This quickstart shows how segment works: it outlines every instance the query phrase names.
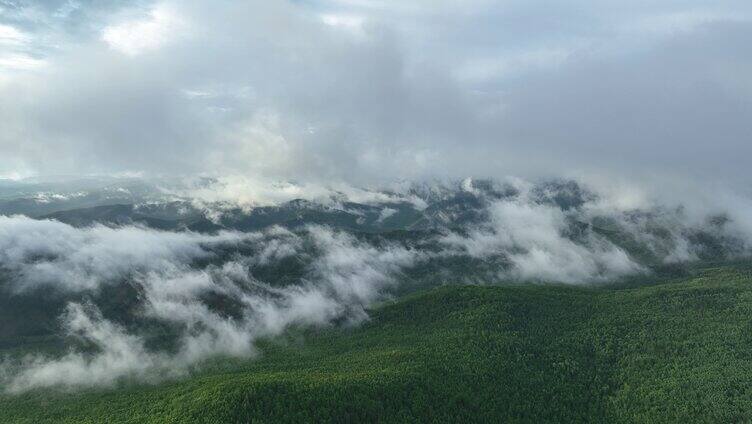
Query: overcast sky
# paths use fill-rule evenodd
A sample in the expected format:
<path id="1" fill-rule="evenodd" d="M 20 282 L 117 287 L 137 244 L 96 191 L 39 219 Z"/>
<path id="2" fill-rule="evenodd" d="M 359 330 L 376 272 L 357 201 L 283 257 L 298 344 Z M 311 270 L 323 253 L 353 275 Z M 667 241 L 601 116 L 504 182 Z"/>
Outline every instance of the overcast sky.
<path id="1" fill-rule="evenodd" d="M 563 176 L 588 173 L 626 178 L 660 175 L 743 185 L 752 178 L 752 7 L 750 0 L 576 0 L 556 1 L 414 0 L 186 1 L 0 0 L 0 177 L 61 174 L 240 175 L 277 180 L 345 181 L 357 184 L 440 177 Z"/>

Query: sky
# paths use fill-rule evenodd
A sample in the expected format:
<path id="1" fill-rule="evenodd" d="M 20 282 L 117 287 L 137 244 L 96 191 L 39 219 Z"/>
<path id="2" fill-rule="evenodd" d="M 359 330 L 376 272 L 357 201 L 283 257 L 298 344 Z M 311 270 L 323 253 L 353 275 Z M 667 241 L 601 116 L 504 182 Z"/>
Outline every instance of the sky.
<path id="1" fill-rule="evenodd" d="M 0 0 L 0 177 L 11 178 L 64 174 L 237 176 L 268 181 L 343 182 L 360 185 L 435 178 L 602 176 L 647 182 L 681 180 L 745 187 L 752 174 L 752 55 L 752 2 L 741 0 L 674 0 L 644 1 L 586 0 L 548 1 L 426 0 L 170 1 Z"/>

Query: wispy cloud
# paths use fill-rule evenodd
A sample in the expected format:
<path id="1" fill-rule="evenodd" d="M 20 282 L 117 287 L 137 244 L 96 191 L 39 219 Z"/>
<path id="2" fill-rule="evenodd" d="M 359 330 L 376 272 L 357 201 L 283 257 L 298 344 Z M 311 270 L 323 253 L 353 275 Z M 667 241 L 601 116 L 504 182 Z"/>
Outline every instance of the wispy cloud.
<path id="1" fill-rule="evenodd" d="M 104 286 L 129 282 L 138 285 L 142 298 L 136 313 L 142 318 L 170 324 L 179 330 L 177 352 L 149 349 L 140 331 L 117 324 L 101 314 L 94 304 L 71 301 L 61 319 L 68 336 L 84 340 L 97 348 L 94 354 L 73 351 L 60 357 L 33 356 L 5 362 L 3 367 L 8 391 L 15 392 L 47 386 L 73 387 L 113 385 L 125 378 L 154 381 L 183 374 L 200 361 L 218 355 L 247 357 L 255 354 L 254 342 L 260 337 L 276 335 L 293 325 L 325 325 L 342 318 L 355 322 L 366 319 L 365 308 L 386 294 L 385 289 L 394 285 L 400 270 L 415 263 L 420 255 L 403 247 L 386 245 L 377 247 L 362 243 L 352 236 L 322 227 L 309 227 L 301 236 L 276 227 L 262 233 L 224 233 L 214 236 L 185 233 L 169 233 L 133 227 L 76 229 L 56 222 L 14 217 L 0 220 L 0 240 L 4 241 L 2 262 L 12 289 L 20 293 L 42 286 L 59 293 L 96 292 Z M 277 286 L 256 279 L 252 271 L 254 267 L 271 265 L 291 256 L 315 254 L 304 278 L 290 285 Z M 237 307 L 237 313 L 212 309 L 203 298 L 210 294 L 222 296 Z M 209 266 L 196 265 L 197 260 L 209 260 Z M 311 244 L 314 253 L 304 250 L 304 244 Z M 239 247 L 240 242 L 249 244 L 245 250 Z"/>

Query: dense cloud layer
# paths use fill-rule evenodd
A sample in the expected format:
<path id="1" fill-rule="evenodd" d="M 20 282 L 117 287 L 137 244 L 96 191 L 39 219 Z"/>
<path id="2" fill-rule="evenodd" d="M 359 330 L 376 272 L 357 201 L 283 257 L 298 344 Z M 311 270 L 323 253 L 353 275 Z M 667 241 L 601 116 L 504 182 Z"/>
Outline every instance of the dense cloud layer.
<path id="1" fill-rule="evenodd" d="M 740 182 L 750 178 L 742 160 L 750 155 L 752 59 L 746 47 L 752 36 L 751 10 L 747 1 L 663 2 L 628 6 L 583 0 L 572 4 L 479 1 L 427 3 L 326 1 L 306 2 L 134 2 L 13 2 L 3 4 L 0 55 L 0 175 L 137 172 L 244 176 L 263 181 L 350 182 L 360 185 L 406 178 L 518 175 L 561 175 L 576 172 L 606 172 L 617 175 L 690 176 Z"/>

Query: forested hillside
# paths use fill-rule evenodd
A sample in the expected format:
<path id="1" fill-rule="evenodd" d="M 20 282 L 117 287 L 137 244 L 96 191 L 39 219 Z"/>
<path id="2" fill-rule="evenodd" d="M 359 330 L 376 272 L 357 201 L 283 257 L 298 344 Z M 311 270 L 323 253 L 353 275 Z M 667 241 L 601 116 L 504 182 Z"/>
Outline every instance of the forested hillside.
<path id="1" fill-rule="evenodd" d="M 752 418 L 752 272 L 744 263 L 695 270 L 688 277 L 616 288 L 581 288 L 551 285 L 478 286 L 442 286 L 382 304 L 370 311 L 371 319 L 363 326 L 291 331 L 260 343 L 260 357 L 251 360 L 217 359 L 203 365 L 190 376 L 158 384 L 124 383 L 113 389 L 73 392 L 45 389 L 0 397 L 0 422 L 157 422 L 409 422 L 414 420 L 445 422 L 742 422 Z"/>

